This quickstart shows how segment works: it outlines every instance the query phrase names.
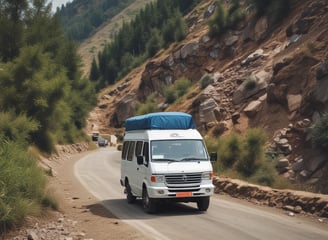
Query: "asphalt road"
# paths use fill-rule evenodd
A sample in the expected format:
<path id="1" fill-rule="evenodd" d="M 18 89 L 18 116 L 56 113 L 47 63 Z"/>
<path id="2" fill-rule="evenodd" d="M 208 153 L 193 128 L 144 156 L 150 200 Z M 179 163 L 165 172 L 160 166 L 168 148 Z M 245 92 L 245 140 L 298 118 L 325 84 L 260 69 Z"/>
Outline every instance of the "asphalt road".
<path id="1" fill-rule="evenodd" d="M 301 240 L 328 239 L 328 225 L 308 220 L 297 216 L 291 217 L 276 209 L 261 207 L 233 199 L 225 196 L 218 195 L 212 196 L 209 210 L 205 213 L 198 212 L 197 207 L 195 203 L 185 204 L 174 204 L 162 207 L 157 214 L 151 215 L 144 213 L 140 200 L 135 204 L 128 204 L 123 193 L 123 187 L 119 184 L 120 174 L 120 156 L 121 152 L 117 151 L 113 148 L 106 147 L 90 153 L 79 160 L 74 167 L 74 174 L 84 187 L 102 202 L 104 206 L 110 210 L 114 215 L 133 226 L 145 235 L 148 239 L 168 239 L 173 240 L 196 239 L 209 240 L 213 239 L 228 240 L 244 240 L 253 239 L 274 240 Z"/>

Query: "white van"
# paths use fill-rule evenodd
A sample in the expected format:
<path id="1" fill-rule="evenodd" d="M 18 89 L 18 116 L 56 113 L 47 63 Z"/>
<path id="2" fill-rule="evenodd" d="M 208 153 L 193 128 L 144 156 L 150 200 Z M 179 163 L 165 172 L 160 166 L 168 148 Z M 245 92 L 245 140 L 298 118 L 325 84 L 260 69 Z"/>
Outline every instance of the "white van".
<path id="1" fill-rule="evenodd" d="M 156 212 L 158 204 L 163 201 L 196 202 L 197 206 L 200 211 L 206 211 L 209 206 L 209 199 L 214 191 L 214 187 L 212 183 L 213 171 L 211 161 L 216 161 L 217 157 L 216 153 L 212 153 L 210 158 L 206 148 L 205 144 L 201 135 L 195 128 L 191 115 L 179 112 L 161 112 L 159 113 L 152 113 L 127 119 L 125 123 L 126 132 L 124 139 L 122 151 L 121 172 L 121 185 L 125 187 L 125 191 L 128 203 L 134 203 L 137 198 L 142 198 L 143 208 L 148 213 L 152 213 Z"/>

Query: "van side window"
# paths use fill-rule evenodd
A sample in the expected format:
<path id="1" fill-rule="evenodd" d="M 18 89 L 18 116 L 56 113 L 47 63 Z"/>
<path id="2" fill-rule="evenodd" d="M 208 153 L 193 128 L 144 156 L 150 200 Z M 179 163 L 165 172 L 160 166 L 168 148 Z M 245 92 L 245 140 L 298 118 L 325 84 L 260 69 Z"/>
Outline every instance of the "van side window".
<path id="1" fill-rule="evenodd" d="M 128 161 L 132 161 L 133 159 L 133 155 L 135 147 L 135 143 L 136 143 L 135 141 L 131 141 L 129 145 L 129 151 L 128 149 L 127 159 Z"/>
<path id="2" fill-rule="evenodd" d="M 135 156 L 137 156 L 142 155 L 142 151 L 143 143 L 142 141 L 137 141 L 136 146 L 135 152 Z"/>
<path id="3" fill-rule="evenodd" d="M 121 158 L 122 160 L 126 160 L 128 149 L 129 145 L 129 141 L 125 141 L 123 144 L 123 146 Z"/>
<path id="4" fill-rule="evenodd" d="M 146 166 L 148 166 L 149 160 L 149 144 L 148 142 L 144 142 L 143 152 L 143 156 L 145 157 Z"/>

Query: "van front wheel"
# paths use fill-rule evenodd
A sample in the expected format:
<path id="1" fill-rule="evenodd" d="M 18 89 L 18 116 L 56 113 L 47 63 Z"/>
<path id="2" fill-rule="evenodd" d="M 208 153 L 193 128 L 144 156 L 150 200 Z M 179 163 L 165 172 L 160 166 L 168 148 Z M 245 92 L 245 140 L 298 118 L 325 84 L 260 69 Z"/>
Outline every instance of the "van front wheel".
<path id="1" fill-rule="evenodd" d="M 150 198 L 149 197 L 146 187 L 144 187 L 142 193 L 142 202 L 144 210 L 147 213 L 155 213 L 157 209 L 157 207 L 156 203 L 154 199 Z"/>
<path id="2" fill-rule="evenodd" d="M 202 197 L 197 200 L 197 206 L 199 211 L 207 211 L 207 210 L 209 206 L 210 198 L 209 196 L 205 197 Z"/>

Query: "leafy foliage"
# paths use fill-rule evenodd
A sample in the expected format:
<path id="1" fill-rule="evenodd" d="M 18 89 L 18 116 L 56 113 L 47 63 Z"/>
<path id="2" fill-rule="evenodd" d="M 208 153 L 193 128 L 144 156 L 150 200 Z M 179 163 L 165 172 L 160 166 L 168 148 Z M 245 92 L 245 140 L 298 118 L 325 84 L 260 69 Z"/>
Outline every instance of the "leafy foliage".
<path id="1" fill-rule="evenodd" d="M 312 136 L 312 140 L 314 144 L 324 151 L 327 151 L 328 147 L 328 113 L 325 113 L 320 119 L 313 129 Z"/>
<path id="2" fill-rule="evenodd" d="M 188 79 L 184 77 L 183 77 L 173 82 L 175 83 L 171 85 L 166 87 L 164 90 L 165 94 L 165 102 L 170 104 L 175 102 L 179 97 L 181 97 L 186 94 L 188 90 L 191 85 L 191 81 Z"/>
<path id="3" fill-rule="evenodd" d="M 235 27 L 235 26 L 244 16 L 244 14 L 240 6 L 239 0 L 232 0 L 228 7 L 224 6 L 221 0 L 217 0 L 217 4 L 214 16 L 209 20 L 209 35 L 213 37 L 215 36 L 219 36 L 225 32 L 229 29 Z"/>
<path id="4" fill-rule="evenodd" d="M 266 138 L 265 137 L 264 132 L 259 129 L 251 129 L 246 132 L 245 140 L 242 153 L 240 158 L 237 163 L 237 170 L 245 176 L 251 176 L 261 165 L 265 157 L 264 152 L 264 146 Z"/>
<path id="5" fill-rule="evenodd" d="M 151 37 L 148 42 L 147 41 L 146 48 L 147 52 L 150 57 L 154 56 L 161 48 L 163 45 L 163 39 L 158 30 L 159 29 L 153 29 L 152 32 Z"/>
<path id="6" fill-rule="evenodd" d="M 16 46 L 11 46 L 11 50 L 0 48 L 0 57 L 2 61 L 0 75 L 0 86 L 3 90 L 0 96 L 0 110 L 4 113 L 3 117 L 8 116 L 8 111 L 13 122 L 15 122 L 15 114 L 18 120 L 25 116 L 26 129 L 23 133 L 23 139 L 27 139 L 44 150 L 49 152 L 53 150 L 53 144 L 60 142 L 72 141 L 83 136 L 82 128 L 85 124 L 85 120 L 89 111 L 96 102 L 95 90 L 92 84 L 86 79 L 81 78 L 81 74 L 79 69 L 80 61 L 75 43 L 65 37 L 57 18 L 50 13 L 50 5 L 44 5 L 46 1 L 33 1 L 32 6 L 25 1 L 14 2 L 5 0 L 0 11 L 0 21 L 6 23 L 4 27 L 0 26 L 0 42 L 2 41 L 1 37 L 7 34 L 7 24 L 19 30 L 19 34 L 12 36 L 11 40 Z M 1 135 L 13 140 L 13 131 L 6 129 Z"/>
<path id="7" fill-rule="evenodd" d="M 202 90 L 206 88 L 206 87 L 212 83 L 213 83 L 213 81 L 211 77 L 209 76 L 211 75 L 206 74 L 205 77 L 204 75 L 200 81 L 200 87 Z"/>
<path id="8" fill-rule="evenodd" d="M 6 139 L 11 141 L 18 142 L 23 145 L 27 143 L 30 138 L 30 132 L 35 131 L 37 130 L 39 126 L 38 125 L 36 121 L 31 119 L 27 117 L 23 114 L 17 116 L 15 113 L 11 112 L 0 112 L 0 138 L 6 138 Z"/>
<path id="9" fill-rule="evenodd" d="M 240 157 L 241 145 L 240 139 L 238 138 L 237 134 L 233 133 L 232 134 L 227 137 L 228 138 L 223 139 L 219 149 L 221 162 L 222 162 L 223 166 L 226 168 L 232 167 L 235 163 Z"/>
<path id="10" fill-rule="evenodd" d="M 157 112 L 159 110 L 157 104 L 156 99 L 156 95 L 154 94 L 152 94 L 148 96 L 145 103 L 141 103 L 137 105 L 136 110 L 136 115 L 142 115 L 153 112 Z"/>
<path id="11" fill-rule="evenodd" d="M 21 223 L 27 215 L 36 214 L 41 214 L 43 207 L 56 207 L 55 199 L 45 192 L 46 180 L 42 171 L 37 165 L 34 158 L 27 153 L 29 146 L 34 145 L 43 151 L 50 152 L 54 150 L 54 144 L 72 142 L 84 137 L 83 129 L 87 115 L 96 102 L 95 88 L 89 80 L 82 77 L 79 69 L 80 63 L 75 43 L 67 39 L 60 27 L 58 19 L 51 14 L 50 5 L 45 5 L 45 0 L 35 1 L 18 0 L 20 1 L 2 0 L 0 10 L 0 86 L 1 90 L 0 103 L 0 232 Z"/>
<path id="12" fill-rule="evenodd" d="M 233 133 L 225 137 L 221 137 L 218 142 L 215 138 L 206 139 L 207 147 L 209 151 L 218 151 L 219 160 L 214 165 L 214 171 L 218 171 L 221 175 L 225 174 L 229 176 L 244 179 L 258 184 L 270 186 L 277 186 L 282 183 L 275 170 L 274 159 L 266 156 L 264 147 L 266 140 L 266 136 L 262 129 L 249 129 L 243 136 L 236 133 Z"/>
<path id="13" fill-rule="evenodd" d="M 24 220 L 27 215 L 33 215 L 41 213 L 42 209 L 41 208 L 43 201 L 48 198 L 45 192 L 45 188 L 46 180 L 41 169 L 37 167 L 36 163 L 26 152 L 25 148 L 19 144 L 11 141 L 7 141 L 2 137 L 0 137 L 0 167 L 1 171 L 0 178 L 0 233 L 11 227 L 19 225 Z"/>

